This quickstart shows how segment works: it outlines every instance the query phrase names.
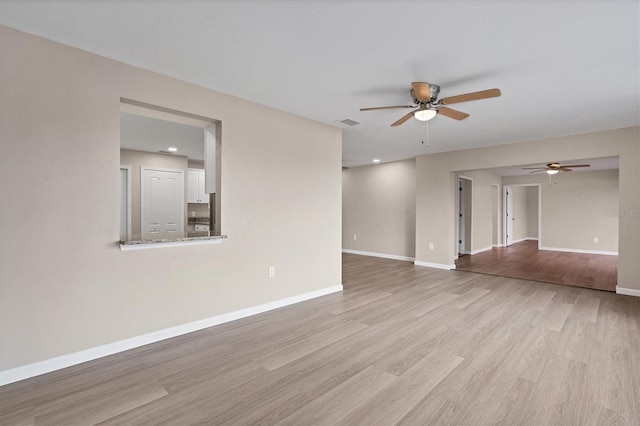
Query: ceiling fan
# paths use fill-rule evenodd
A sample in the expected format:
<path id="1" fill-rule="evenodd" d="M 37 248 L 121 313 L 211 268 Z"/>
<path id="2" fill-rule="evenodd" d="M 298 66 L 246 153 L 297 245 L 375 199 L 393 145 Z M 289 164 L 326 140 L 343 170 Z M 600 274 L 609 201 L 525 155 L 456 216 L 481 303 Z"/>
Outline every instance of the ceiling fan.
<path id="1" fill-rule="evenodd" d="M 441 99 L 437 99 L 440 90 L 440 86 L 423 82 L 412 82 L 411 96 L 415 105 L 405 105 L 361 108 L 360 111 L 403 108 L 410 108 L 415 110 L 405 115 L 390 125 L 393 127 L 400 125 L 409 120 L 412 116 L 421 121 L 427 121 L 439 114 L 458 120 L 463 120 L 470 115 L 444 106 L 452 104 L 501 96 L 501 92 L 498 88 L 464 94 Z"/>
<path id="2" fill-rule="evenodd" d="M 549 163 L 544 167 L 530 167 L 522 168 L 522 170 L 534 170 L 530 174 L 538 173 L 544 171 L 548 174 L 552 175 L 557 173 L 561 171 L 564 172 L 570 172 L 575 168 L 590 167 L 589 164 L 565 165 L 561 165 L 558 163 Z"/>

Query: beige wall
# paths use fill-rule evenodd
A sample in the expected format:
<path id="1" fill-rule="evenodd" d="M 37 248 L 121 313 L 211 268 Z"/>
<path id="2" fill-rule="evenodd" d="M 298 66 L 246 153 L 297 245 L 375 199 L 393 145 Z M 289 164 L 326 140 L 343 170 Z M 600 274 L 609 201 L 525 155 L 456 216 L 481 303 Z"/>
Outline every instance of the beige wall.
<path id="1" fill-rule="evenodd" d="M 501 243 L 501 237 L 502 233 L 500 225 L 502 223 L 500 218 L 501 214 L 501 184 L 492 185 L 492 225 L 493 229 L 492 236 L 492 247 L 499 246 Z"/>
<path id="2" fill-rule="evenodd" d="M 455 173 L 462 170 L 485 169 L 525 164 L 547 163 L 551 161 L 565 161 L 616 156 L 620 157 L 618 211 L 637 211 L 640 207 L 640 127 L 621 129 L 469 150 L 449 152 L 416 157 L 416 261 L 449 266 L 454 264 L 455 249 L 454 244 L 455 229 L 453 216 Z M 618 286 L 631 289 L 640 289 L 640 220 L 637 215 L 629 214 L 619 217 L 619 231 Z M 433 250 L 429 249 L 429 243 L 433 243 Z"/>
<path id="3" fill-rule="evenodd" d="M 343 171 L 343 213 L 342 248 L 347 249 L 414 258 L 415 244 L 415 160 L 409 160 L 351 168 Z M 357 235 L 357 240 L 353 240 L 353 235 Z"/>
<path id="4" fill-rule="evenodd" d="M 187 216 L 186 202 L 187 192 L 187 171 L 188 159 L 184 156 L 167 155 L 130 150 L 120 149 L 120 165 L 132 167 L 132 177 L 131 218 L 132 240 L 141 240 L 141 192 L 140 194 L 141 166 L 147 166 L 165 168 L 183 171 L 184 186 L 185 208 L 184 219 L 185 217 L 185 237 L 187 230 L 186 226 Z"/>
<path id="5" fill-rule="evenodd" d="M 539 218 L 539 187 L 526 187 L 527 207 L 527 238 L 533 238 L 537 239 L 539 236 L 538 230 Z M 617 234 L 617 228 L 616 230 L 616 236 Z"/>
<path id="6" fill-rule="evenodd" d="M 130 66 L 0 26 L 0 120 L 2 201 L 0 216 L 0 371 L 244 308 L 337 285 L 341 282 L 340 232 L 341 226 L 341 133 L 339 129 Z M 229 238 L 220 244 L 119 252 L 119 122 L 121 97 L 220 120 L 222 203 L 222 231 Z M 267 278 L 270 265 L 276 266 L 276 278 Z"/>
<path id="7" fill-rule="evenodd" d="M 343 171 L 343 248 L 347 249 L 413 258 L 415 251 L 415 159 L 374 165 L 351 168 Z M 494 231 L 500 236 L 501 219 L 497 219 L 496 210 L 501 211 L 500 199 L 494 208 L 494 191 L 498 196 L 496 185 L 501 185 L 501 177 L 488 171 L 466 171 L 459 174 L 471 180 L 471 191 L 467 191 L 471 201 L 465 204 L 469 209 L 473 206 L 472 214 L 467 216 L 471 222 L 472 235 L 467 237 L 466 251 L 482 250 L 492 246 Z M 458 210 L 456 197 L 454 197 L 455 205 L 451 213 L 456 217 Z M 457 185 L 453 192 L 458 195 Z M 353 235 L 357 235 L 357 240 L 353 240 Z"/>
<path id="8" fill-rule="evenodd" d="M 617 212 L 620 204 L 618 189 L 619 185 L 618 170 L 595 171 L 564 173 L 553 176 L 550 181 L 547 174 L 530 175 L 504 178 L 504 184 L 539 183 L 542 197 L 542 232 L 540 245 L 543 247 L 614 252 L 618 252 L 618 216 L 611 212 Z M 593 240 L 594 236 L 600 240 L 596 244 Z M 516 187 L 514 189 L 531 187 Z"/>

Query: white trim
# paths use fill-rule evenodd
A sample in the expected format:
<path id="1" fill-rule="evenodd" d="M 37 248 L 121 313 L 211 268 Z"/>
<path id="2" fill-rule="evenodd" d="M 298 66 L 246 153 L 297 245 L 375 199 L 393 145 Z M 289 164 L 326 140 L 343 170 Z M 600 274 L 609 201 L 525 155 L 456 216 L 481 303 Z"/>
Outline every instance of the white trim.
<path id="1" fill-rule="evenodd" d="M 493 244 L 492 247 L 496 248 L 505 247 L 504 244 L 500 243 L 496 244 Z"/>
<path id="2" fill-rule="evenodd" d="M 457 269 L 455 264 L 450 265 L 434 263 L 421 261 L 416 260 L 415 262 L 414 260 L 414 265 L 440 269 L 451 270 Z"/>
<path id="3" fill-rule="evenodd" d="M 182 241 L 160 242 L 149 243 L 131 244 L 119 244 L 120 251 L 127 251 L 147 249 L 158 248 L 163 248 L 183 246 L 216 244 L 221 242 L 226 238 L 222 237 L 223 238 L 217 237 L 219 238 L 205 239 L 199 239 Z"/>
<path id="4" fill-rule="evenodd" d="M 619 294 L 640 297 L 640 289 L 633 289 L 616 286 L 616 293 Z"/>
<path id="5" fill-rule="evenodd" d="M 532 237 L 525 237 L 527 238 L 523 238 L 516 240 L 512 241 L 512 244 L 519 243 L 519 242 L 532 240 L 533 241 L 538 241 L 538 238 Z"/>
<path id="6" fill-rule="evenodd" d="M 0 386 L 40 375 L 131 349 L 221 324 L 261 313 L 322 296 L 344 290 L 340 284 L 335 286 L 329 287 L 298 295 L 239 310 L 188 323 L 96 347 L 18 367 L 8 370 L 0 371 Z"/>
<path id="7" fill-rule="evenodd" d="M 565 248 L 545 247 L 539 247 L 539 250 L 556 251 L 561 252 L 580 253 L 589 254 L 612 255 L 617 256 L 619 252 L 615 251 L 603 251 L 593 250 L 577 249 Z"/>
<path id="8" fill-rule="evenodd" d="M 413 261 L 416 259 L 412 257 L 380 253 L 371 252 L 363 251 L 348 249 L 342 249 L 342 253 L 347 253 L 359 255 L 370 256 L 391 259 L 395 260 L 408 261 Z"/>
<path id="9" fill-rule="evenodd" d="M 470 255 L 474 255 L 477 254 L 484 252 L 491 251 L 493 248 L 493 246 L 487 246 L 489 247 L 480 248 L 482 249 L 472 250 L 470 253 Z"/>

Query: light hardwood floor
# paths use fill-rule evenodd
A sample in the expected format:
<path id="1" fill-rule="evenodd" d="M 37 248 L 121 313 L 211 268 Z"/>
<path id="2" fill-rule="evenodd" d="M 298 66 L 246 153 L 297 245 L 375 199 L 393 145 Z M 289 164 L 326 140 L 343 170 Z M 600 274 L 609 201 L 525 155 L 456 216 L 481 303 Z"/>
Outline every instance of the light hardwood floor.
<path id="1" fill-rule="evenodd" d="M 510 424 L 640 424 L 640 299 L 592 290 L 457 271 L 447 271 L 418 267 L 406 262 L 344 254 L 343 269 L 345 291 L 140 348 L 0 388 L 0 424 L 120 424 L 284 424 L 291 425 L 314 424 Z"/>
<path id="2" fill-rule="evenodd" d="M 456 269 L 473 272 L 575 286 L 615 292 L 617 283 L 617 270 L 618 256 L 608 255 L 562 252 L 538 250 L 538 241 L 522 241 L 508 247 L 494 248 L 492 250 L 474 255 L 465 255 L 456 260 Z"/>

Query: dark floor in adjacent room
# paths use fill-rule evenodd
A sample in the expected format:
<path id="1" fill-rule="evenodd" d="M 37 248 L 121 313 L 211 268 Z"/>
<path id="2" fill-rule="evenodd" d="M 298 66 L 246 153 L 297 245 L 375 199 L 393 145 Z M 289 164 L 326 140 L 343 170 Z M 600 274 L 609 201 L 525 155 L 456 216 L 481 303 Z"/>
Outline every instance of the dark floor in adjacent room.
<path id="1" fill-rule="evenodd" d="M 465 271 L 516 278 L 581 287 L 615 292 L 617 281 L 617 265 L 618 257 L 614 255 L 588 254 L 538 250 L 538 241 L 529 240 L 516 243 L 508 247 L 494 248 L 489 251 L 474 255 L 461 256 L 456 262 L 456 269 Z"/>

